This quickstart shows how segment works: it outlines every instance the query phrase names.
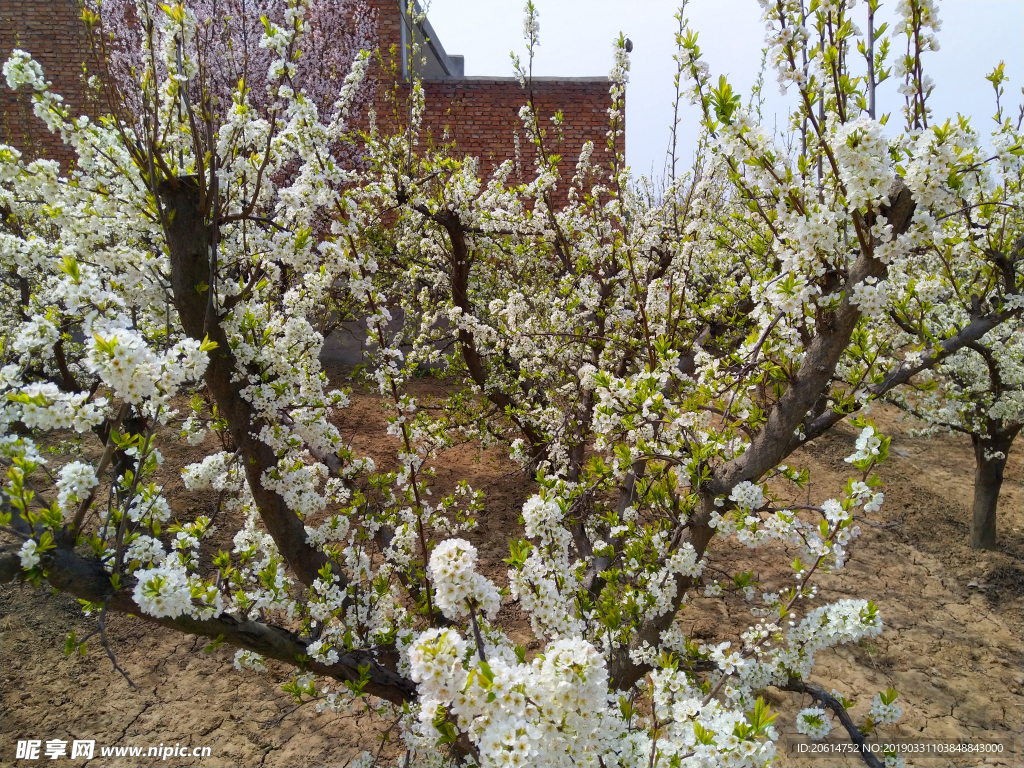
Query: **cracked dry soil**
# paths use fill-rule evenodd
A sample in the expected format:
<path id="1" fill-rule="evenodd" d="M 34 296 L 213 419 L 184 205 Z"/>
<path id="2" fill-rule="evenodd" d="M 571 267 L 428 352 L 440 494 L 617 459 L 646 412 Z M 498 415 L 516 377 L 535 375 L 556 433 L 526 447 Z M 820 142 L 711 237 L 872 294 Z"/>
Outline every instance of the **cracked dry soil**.
<path id="1" fill-rule="evenodd" d="M 899 690 L 903 719 L 868 738 L 941 739 L 1003 743 L 1002 754 L 906 758 L 907 766 L 1022 766 L 1022 676 L 1024 576 L 1022 458 L 1019 440 L 1008 463 L 999 512 L 998 550 L 976 553 L 967 544 L 974 460 L 969 442 L 959 437 L 913 438 L 891 410 L 874 410 L 880 429 L 893 436 L 891 459 L 880 469 L 887 501 L 874 519 L 888 528 L 864 526 L 845 569 L 819 578 L 819 598 L 869 597 L 879 606 L 886 630 L 873 640 L 820 653 L 811 680 L 857 701 L 851 713 L 860 724 L 875 693 L 891 685 Z M 109 617 L 108 634 L 117 659 L 136 685 L 134 689 L 116 673 L 95 641 L 84 659 L 62 655 L 68 628 L 82 637 L 95 628 L 73 599 L 28 586 L 0 588 L 0 765 L 191 766 L 341 766 L 364 749 L 375 750 L 387 724 L 366 715 L 317 714 L 310 704 L 297 710 L 277 678 L 235 673 L 228 647 L 204 652 L 205 643 L 125 616 Z M 437 462 L 437 484 L 441 492 L 462 477 L 487 494 L 486 509 L 472 538 L 479 549 L 484 573 L 504 584 L 506 541 L 518 529 L 517 514 L 531 487 L 499 453 L 465 445 L 448 450 Z M 850 468 L 842 459 L 852 453 L 857 431 L 845 423 L 795 454 L 789 464 L 811 469 L 811 495 L 817 501 L 838 494 Z M 393 450 L 378 397 L 358 391 L 338 422 L 360 450 L 386 469 Z M 697 638 L 736 639 L 750 618 L 742 602 L 694 597 L 682 612 L 683 627 Z M 754 569 L 764 589 L 780 589 L 792 576 L 778 568 L 793 555 L 715 542 L 712 563 L 731 572 Z M 854 756 L 801 757 L 785 748 L 795 713 L 812 703 L 805 697 L 770 689 L 765 694 L 778 713 L 780 766 L 863 766 Z M 15 760 L 16 741 L 26 739 L 96 739 L 96 760 Z M 205 758 L 99 758 L 99 746 L 155 746 L 159 745 L 210 746 L 212 755 Z M 187 493 L 177 477 L 164 479 L 173 511 L 182 520 L 214 511 L 214 495 Z M 515 603 L 504 605 L 498 619 L 518 642 L 528 641 L 528 621 Z M 170 438 L 160 443 L 170 468 L 201 454 Z M 218 548 L 231 548 L 228 523 L 204 545 L 203 560 Z M 420 400 L 442 393 L 439 383 L 426 379 L 414 383 Z M 393 743 L 383 753 L 398 755 Z"/>

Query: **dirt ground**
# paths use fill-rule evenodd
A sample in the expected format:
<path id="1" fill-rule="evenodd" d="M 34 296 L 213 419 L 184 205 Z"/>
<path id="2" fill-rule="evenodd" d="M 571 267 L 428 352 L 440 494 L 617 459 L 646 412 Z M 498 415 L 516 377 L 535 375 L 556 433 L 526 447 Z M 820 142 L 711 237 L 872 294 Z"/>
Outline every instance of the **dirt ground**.
<path id="1" fill-rule="evenodd" d="M 856 701 L 854 720 L 861 722 L 874 694 L 890 685 L 898 689 L 904 718 L 881 731 L 885 738 L 954 740 L 1003 744 L 1002 754 L 931 758 L 907 757 L 906 765 L 1024 765 L 1022 742 L 1024 595 L 1024 468 L 1019 440 L 1007 466 L 1000 507 L 997 552 L 975 552 L 967 544 L 974 458 L 968 441 L 959 437 L 913 438 L 891 410 L 877 409 L 872 415 L 893 439 L 893 458 L 881 470 L 887 502 L 875 519 L 887 528 L 864 526 L 845 569 L 819 579 L 823 599 L 853 596 L 873 598 L 885 622 L 885 632 L 871 641 L 821 653 L 811 679 Z M 62 655 L 68 628 L 82 637 L 96 627 L 72 599 L 28 586 L 0 587 L 0 765 L 66 765 L 127 766 L 160 764 L 154 758 L 99 758 L 99 746 L 210 746 L 209 758 L 170 758 L 161 764 L 181 766 L 343 766 L 364 749 L 375 750 L 384 724 L 366 715 L 317 714 L 310 705 L 297 709 L 276 678 L 235 673 L 227 647 L 204 652 L 205 643 L 123 616 L 111 616 L 107 627 L 113 650 L 136 688 L 115 672 L 95 642 L 85 660 Z M 462 477 L 487 494 L 486 509 L 472 538 L 479 548 L 484 573 L 503 583 L 507 540 L 518 529 L 517 514 L 531 487 L 505 458 L 467 445 L 448 451 L 437 463 L 437 484 L 442 488 Z M 856 429 L 843 424 L 794 455 L 789 464 L 810 468 L 815 499 L 838 494 L 850 468 L 842 459 L 853 451 Z M 339 420 L 359 450 L 385 465 L 394 440 L 383 433 L 384 414 L 375 395 L 359 392 Z M 785 749 L 794 714 L 811 702 L 795 694 L 768 691 L 783 735 L 779 745 L 781 766 L 862 766 L 858 757 L 802 757 Z M 747 618 L 742 606 L 697 598 L 685 609 L 684 620 L 695 637 L 718 637 Z M 18 739 L 96 739 L 95 760 L 15 760 Z M 717 545 L 713 552 L 718 567 L 755 569 L 767 589 L 781 586 L 768 554 Z M 187 493 L 178 477 L 166 480 L 170 503 L 181 520 L 212 512 L 216 502 L 212 495 Z M 526 638 L 529 623 L 514 603 L 505 605 L 498 619 L 514 637 Z M 200 455 L 184 443 L 161 444 L 169 467 Z M 417 381 L 418 397 L 442 393 L 435 381 Z M 226 529 L 207 546 L 229 548 L 230 534 Z"/>

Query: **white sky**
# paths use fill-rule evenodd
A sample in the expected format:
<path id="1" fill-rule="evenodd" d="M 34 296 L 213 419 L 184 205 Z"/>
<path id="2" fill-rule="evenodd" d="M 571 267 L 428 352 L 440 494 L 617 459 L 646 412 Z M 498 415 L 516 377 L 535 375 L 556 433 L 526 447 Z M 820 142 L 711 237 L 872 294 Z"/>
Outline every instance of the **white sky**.
<path id="1" fill-rule="evenodd" d="M 637 174 L 663 174 L 671 114 L 676 0 L 535 0 L 540 16 L 540 47 L 534 66 L 535 75 L 589 76 L 606 74 L 611 67 L 612 43 L 621 29 L 634 42 L 627 98 L 627 160 Z M 1004 100 L 1011 109 L 1020 102 L 1024 75 L 1024 0 L 940 0 L 940 51 L 926 55 L 927 71 L 938 84 L 930 102 L 936 118 L 954 117 L 958 112 L 972 116 L 976 128 L 988 131 L 994 111 L 993 90 L 984 77 L 1002 59 L 1009 77 Z M 522 36 L 523 0 L 431 0 L 428 18 L 447 53 L 465 55 L 466 75 L 512 76 L 509 52 L 526 53 Z M 759 69 L 764 34 L 757 0 L 689 0 L 688 13 L 714 77 L 723 72 L 746 98 Z M 901 100 L 895 76 L 878 89 L 879 112 L 892 111 L 890 126 L 902 126 Z M 775 116 L 783 127 L 787 109 L 771 70 L 765 74 L 766 121 Z M 687 106 L 681 127 L 682 158 L 691 158 L 697 132 L 697 110 Z M 857 3 L 858 25 L 866 29 L 865 3 Z M 884 19 L 897 0 L 885 0 L 880 13 Z M 906 40 L 895 37 L 890 62 Z"/>

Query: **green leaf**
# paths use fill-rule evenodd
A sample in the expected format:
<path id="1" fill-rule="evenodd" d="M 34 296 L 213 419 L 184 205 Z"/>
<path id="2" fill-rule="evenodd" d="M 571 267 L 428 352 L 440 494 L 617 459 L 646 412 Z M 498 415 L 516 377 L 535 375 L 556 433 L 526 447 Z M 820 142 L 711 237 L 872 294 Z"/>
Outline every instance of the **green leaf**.
<path id="1" fill-rule="evenodd" d="M 700 723 L 694 721 L 694 734 L 697 741 L 702 744 L 707 745 L 711 745 L 715 744 L 714 735 L 703 727 Z"/>
<path id="2" fill-rule="evenodd" d="M 78 263 L 71 255 L 65 255 L 59 268 L 61 272 L 69 276 L 75 284 L 79 284 L 81 280 L 80 268 Z"/>

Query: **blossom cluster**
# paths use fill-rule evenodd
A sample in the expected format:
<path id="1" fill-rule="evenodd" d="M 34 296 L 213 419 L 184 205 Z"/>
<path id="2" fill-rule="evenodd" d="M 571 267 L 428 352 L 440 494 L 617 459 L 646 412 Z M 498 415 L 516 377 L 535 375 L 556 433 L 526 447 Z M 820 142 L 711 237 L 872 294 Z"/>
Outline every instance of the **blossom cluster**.
<path id="1" fill-rule="evenodd" d="M 496 587 L 488 579 L 476 572 L 477 550 L 463 539 L 447 539 L 438 545 L 430 555 L 429 572 L 436 585 L 436 600 L 439 608 L 448 619 L 455 619 L 464 616 L 473 608 L 489 619 L 494 619 L 500 605 L 500 598 Z"/>

